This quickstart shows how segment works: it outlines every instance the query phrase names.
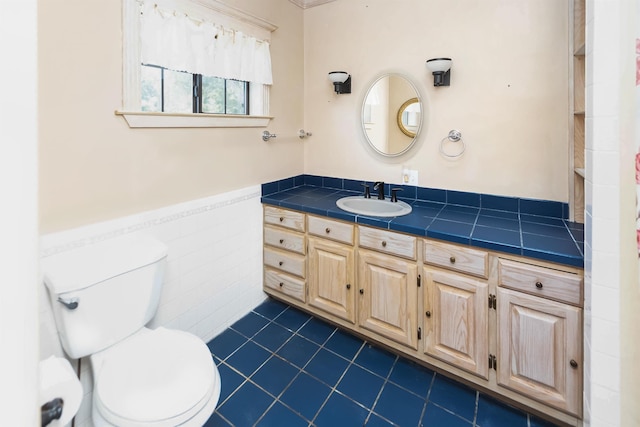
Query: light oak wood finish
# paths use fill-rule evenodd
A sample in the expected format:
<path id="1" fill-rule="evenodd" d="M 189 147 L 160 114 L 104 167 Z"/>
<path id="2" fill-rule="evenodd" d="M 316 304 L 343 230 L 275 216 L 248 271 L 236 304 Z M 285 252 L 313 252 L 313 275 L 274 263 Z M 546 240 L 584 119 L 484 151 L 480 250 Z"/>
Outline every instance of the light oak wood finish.
<path id="1" fill-rule="evenodd" d="M 489 256 L 486 251 L 478 250 L 440 242 L 424 240 L 423 244 L 424 252 L 424 262 L 430 264 L 453 270 L 478 276 L 484 278 L 488 278 L 488 260 Z"/>
<path id="2" fill-rule="evenodd" d="M 354 244 L 354 225 L 336 221 L 335 221 L 313 216 L 308 216 L 308 230 L 310 234 L 320 237 L 337 241 L 345 244 L 352 245 Z"/>
<path id="3" fill-rule="evenodd" d="M 585 88 L 586 39 L 585 34 L 586 4 L 585 0 L 570 0 L 569 5 L 570 24 L 569 43 L 569 95 L 570 103 L 569 126 L 569 145 L 570 149 L 569 162 L 569 191 L 570 219 L 580 223 L 584 223 L 585 197 L 585 117 L 586 113 Z"/>
<path id="4" fill-rule="evenodd" d="M 381 252 L 414 260 L 416 260 L 416 239 L 415 237 L 393 232 L 359 226 L 359 246 L 375 250 Z"/>
<path id="5" fill-rule="evenodd" d="M 304 255 L 306 252 L 305 235 L 299 233 L 291 232 L 281 228 L 266 226 L 264 228 L 264 243 L 274 247 Z"/>
<path id="6" fill-rule="evenodd" d="M 561 402 L 561 377 L 551 380 L 550 365 L 555 374 L 560 364 L 555 361 L 539 366 L 538 362 L 531 362 L 531 355 L 553 358 L 547 354 L 574 354 L 578 372 L 582 370 L 581 323 L 582 311 L 579 307 L 552 300 L 575 301 L 575 292 L 562 289 L 567 284 L 582 298 L 582 269 L 549 262 L 432 240 L 277 208 L 267 218 L 265 206 L 265 228 L 271 227 L 305 236 L 308 256 L 274 247 L 265 238 L 265 292 L 270 295 L 443 374 L 457 379 L 529 412 L 565 425 L 581 426 L 581 408 L 572 403 L 582 392 L 580 380 L 566 379 L 567 405 Z M 542 288 L 555 288 L 547 283 L 557 283 L 558 289 L 539 297 L 528 295 L 524 285 L 532 271 L 548 273 Z M 473 253 L 472 262 L 458 263 L 458 255 L 454 264 L 475 266 L 462 271 L 453 269 L 441 246 L 458 254 Z M 297 262 L 297 267 L 287 272 L 279 262 L 286 254 Z M 513 316 L 517 319 L 509 324 L 507 315 L 501 313 L 505 306 L 520 307 Z M 531 298 L 537 305 L 530 302 L 513 304 L 514 299 L 503 297 L 505 292 L 520 298 Z M 502 287 L 500 277 L 509 278 L 514 270 L 520 279 L 508 279 Z M 576 343 L 559 344 L 562 334 Z M 353 303 L 349 302 L 346 284 L 351 284 Z M 417 272 L 422 276 L 421 287 L 417 286 Z M 488 260 L 483 274 L 483 262 L 485 253 Z M 513 365 L 518 369 L 498 373 Z M 429 264 L 429 253 L 437 253 L 439 258 L 432 256 Z M 562 318 L 562 309 L 570 313 Z M 347 243 L 351 235 L 355 244 Z M 513 332 L 503 332 L 509 326 Z M 430 320 L 425 314 L 431 310 Z M 421 329 L 422 339 L 417 338 Z M 418 251 L 418 239 L 422 249 Z"/>
<path id="7" fill-rule="evenodd" d="M 265 247 L 263 252 L 264 264 L 303 278 L 306 276 L 306 258 L 305 256 L 268 247 Z"/>
<path id="8" fill-rule="evenodd" d="M 585 0 L 574 0 L 573 9 L 573 51 L 574 55 L 585 55 L 585 37 L 586 15 L 586 4 Z"/>
<path id="9" fill-rule="evenodd" d="M 488 284 L 483 281 L 464 277 L 454 274 L 431 270 L 425 266 L 423 273 L 425 280 L 424 305 L 424 323 L 425 337 L 424 352 L 442 360 L 488 380 L 489 337 L 488 322 Z"/>
<path id="10" fill-rule="evenodd" d="M 498 292 L 498 363 L 497 370 L 498 384 L 521 393 L 546 404 L 579 416 L 582 411 L 582 343 L 582 311 L 578 308 L 502 288 Z"/>
<path id="11" fill-rule="evenodd" d="M 583 287 L 582 278 L 580 275 L 570 273 L 537 266 L 529 264 L 502 259 L 500 259 L 498 268 L 499 274 L 499 285 L 530 294 L 563 302 L 574 305 L 581 306 L 583 299 L 582 291 Z"/>
<path id="12" fill-rule="evenodd" d="M 302 232 L 306 231 L 306 227 L 305 214 L 300 212 L 293 211 L 276 207 L 266 206 L 264 209 L 264 219 L 265 223 L 279 226 Z"/>
<path id="13" fill-rule="evenodd" d="M 309 304 L 331 315 L 355 324 L 356 318 L 355 298 L 356 288 L 354 266 L 354 247 L 344 245 L 321 239 L 309 237 Z"/>
<path id="14" fill-rule="evenodd" d="M 413 349 L 417 349 L 418 339 L 417 313 L 418 309 L 417 287 L 417 267 L 415 263 L 366 250 L 359 250 L 358 255 L 358 287 L 359 297 L 358 314 L 360 327 L 390 339 Z"/>
<path id="15" fill-rule="evenodd" d="M 265 277 L 264 283 L 265 287 L 269 288 L 275 291 L 280 292 L 303 303 L 306 302 L 305 281 L 274 269 L 266 268 L 264 273 Z"/>

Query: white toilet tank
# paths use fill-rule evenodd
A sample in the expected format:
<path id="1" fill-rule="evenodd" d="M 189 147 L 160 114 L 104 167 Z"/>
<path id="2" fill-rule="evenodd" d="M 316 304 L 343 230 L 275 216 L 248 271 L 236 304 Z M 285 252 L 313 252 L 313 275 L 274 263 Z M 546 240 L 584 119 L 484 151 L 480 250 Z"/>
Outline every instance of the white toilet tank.
<path id="1" fill-rule="evenodd" d="M 66 353 L 72 358 L 80 358 L 102 350 L 139 330 L 153 318 L 158 306 L 167 254 L 167 246 L 154 239 L 138 236 L 124 236 L 110 239 L 42 259 L 42 270 L 45 284 L 48 289 L 61 342 Z"/>

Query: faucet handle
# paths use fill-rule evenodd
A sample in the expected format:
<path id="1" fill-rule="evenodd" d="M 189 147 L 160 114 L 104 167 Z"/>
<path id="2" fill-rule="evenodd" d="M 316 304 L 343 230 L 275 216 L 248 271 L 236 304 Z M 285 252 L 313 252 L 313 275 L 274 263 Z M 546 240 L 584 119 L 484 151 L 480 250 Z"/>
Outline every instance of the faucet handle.
<path id="1" fill-rule="evenodd" d="M 403 189 L 401 188 L 392 188 L 391 191 L 391 202 L 397 202 L 397 192 L 399 191 L 403 191 Z"/>
<path id="2" fill-rule="evenodd" d="M 364 198 L 370 199 L 370 187 L 367 183 L 363 183 L 361 184 L 364 188 Z"/>

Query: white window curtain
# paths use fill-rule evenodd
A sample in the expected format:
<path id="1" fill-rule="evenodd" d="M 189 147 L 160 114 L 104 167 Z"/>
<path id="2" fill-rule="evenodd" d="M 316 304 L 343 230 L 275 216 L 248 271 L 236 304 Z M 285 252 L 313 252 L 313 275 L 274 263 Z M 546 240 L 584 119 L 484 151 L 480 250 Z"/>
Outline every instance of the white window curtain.
<path id="1" fill-rule="evenodd" d="M 246 35 L 239 31 L 222 27 L 207 21 L 194 19 L 181 12 L 163 9 L 153 2 L 143 2 L 142 6 L 141 23 L 141 63 L 161 66 L 174 70 L 209 76 L 246 81 L 266 85 L 272 85 L 271 59 L 268 42 Z"/>

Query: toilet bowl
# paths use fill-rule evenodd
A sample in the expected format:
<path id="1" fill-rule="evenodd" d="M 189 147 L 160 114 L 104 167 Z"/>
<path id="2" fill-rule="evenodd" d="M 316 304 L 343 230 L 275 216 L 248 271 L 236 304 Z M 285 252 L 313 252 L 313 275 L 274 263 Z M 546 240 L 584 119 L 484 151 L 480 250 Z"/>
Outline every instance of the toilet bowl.
<path id="1" fill-rule="evenodd" d="M 43 262 L 44 281 L 48 289 L 61 342 L 66 353 L 72 358 L 89 356 L 94 385 L 92 407 L 92 419 L 95 426 L 144 427 L 202 426 L 214 411 L 219 398 L 221 386 L 219 374 L 208 347 L 201 339 L 191 333 L 160 327 L 152 330 L 145 327 L 155 313 L 158 305 L 167 250 L 165 245 L 153 239 L 134 237 L 114 239 L 47 258 Z"/>
<path id="2" fill-rule="evenodd" d="M 153 330 L 145 328 L 116 345 L 90 357 L 94 381 L 93 406 L 93 421 L 95 427 L 108 426 L 176 426 L 204 424 L 215 408 L 220 392 L 220 378 L 209 351 L 196 336 L 184 332 L 160 328 Z"/>

